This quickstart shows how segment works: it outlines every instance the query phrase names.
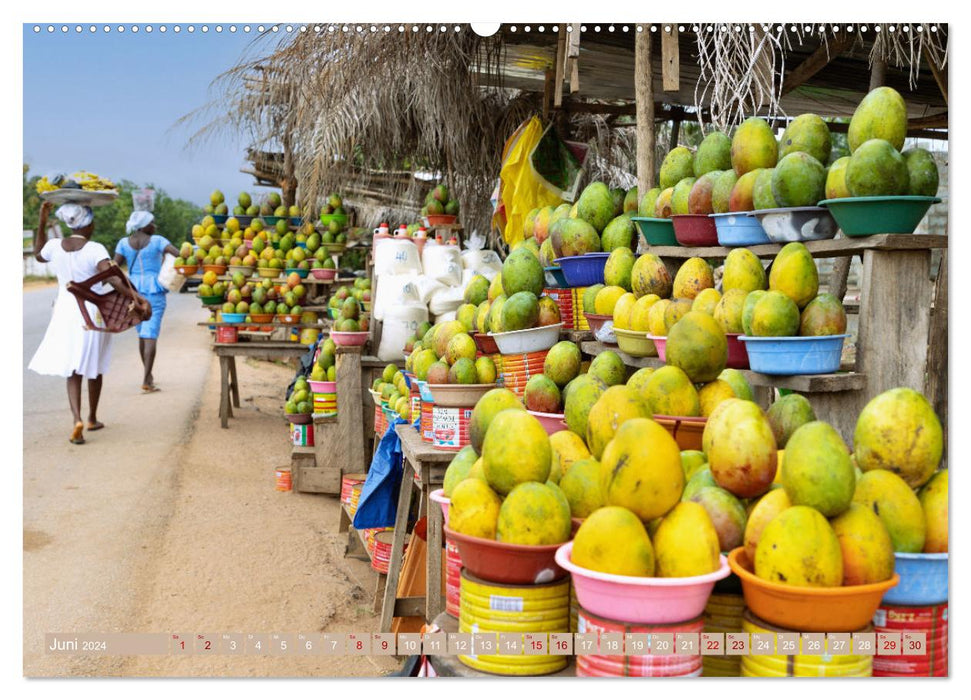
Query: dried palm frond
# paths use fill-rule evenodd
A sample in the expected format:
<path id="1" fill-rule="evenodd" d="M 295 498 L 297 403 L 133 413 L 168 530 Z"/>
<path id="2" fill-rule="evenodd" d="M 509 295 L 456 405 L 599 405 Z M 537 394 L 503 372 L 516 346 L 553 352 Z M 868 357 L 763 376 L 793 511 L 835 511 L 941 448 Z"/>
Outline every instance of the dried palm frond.
<path id="1" fill-rule="evenodd" d="M 909 68 L 909 85 L 911 89 L 915 88 L 918 80 L 921 61 L 924 56 L 940 68 L 946 67 L 949 46 L 947 26 L 929 23 L 919 24 L 901 24 L 881 24 L 872 26 L 875 36 L 869 57 L 871 67 L 874 61 L 881 60 L 898 68 Z"/>

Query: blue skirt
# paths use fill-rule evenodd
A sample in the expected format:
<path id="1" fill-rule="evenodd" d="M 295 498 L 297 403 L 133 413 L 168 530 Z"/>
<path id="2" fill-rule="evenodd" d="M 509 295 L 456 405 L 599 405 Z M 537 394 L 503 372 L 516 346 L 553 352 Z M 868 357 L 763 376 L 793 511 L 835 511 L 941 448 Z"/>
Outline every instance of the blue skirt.
<path id="1" fill-rule="evenodd" d="M 166 293 L 144 294 L 143 296 L 150 302 L 152 310 L 152 317 L 147 321 L 140 323 L 136 326 L 139 338 L 150 339 L 157 339 L 159 335 L 162 320 L 166 307 Z"/>

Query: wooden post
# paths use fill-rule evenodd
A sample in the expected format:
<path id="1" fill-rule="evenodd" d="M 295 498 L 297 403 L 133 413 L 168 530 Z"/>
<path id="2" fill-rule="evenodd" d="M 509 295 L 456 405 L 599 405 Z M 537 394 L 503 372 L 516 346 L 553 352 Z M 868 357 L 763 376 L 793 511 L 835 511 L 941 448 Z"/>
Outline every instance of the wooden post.
<path id="1" fill-rule="evenodd" d="M 555 59 L 555 68 L 553 102 L 554 108 L 559 108 L 563 102 L 563 82 L 565 73 L 566 51 L 567 33 L 565 24 L 560 24 L 558 32 Z"/>
<path id="2" fill-rule="evenodd" d="M 648 26 L 644 26 L 642 31 L 635 35 L 635 68 L 634 72 L 636 111 L 636 151 L 638 186 L 641 196 L 651 189 L 656 178 L 655 165 L 655 135 L 653 73 L 651 60 L 652 38 Z"/>
<path id="3" fill-rule="evenodd" d="M 948 409 L 948 250 L 943 250 L 934 292 L 934 306 L 931 316 L 927 355 L 927 382 L 925 395 L 932 405 L 941 422 L 944 432 L 944 463 L 947 457 Z"/>
<path id="4" fill-rule="evenodd" d="M 670 151 L 677 147 L 679 138 L 679 134 L 681 121 L 680 117 L 677 117 L 672 120 L 672 125 L 670 134 L 668 151 Z"/>
<path id="5" fill-rule="evenodd" d="M 948 94 L 947 73 L 935 63 L 930 54 L 929 50 L 925 46 L 923 53 L 946 104 L 948 104 Z"/>
<path id="6" fill-rule="evenodd" d="M 662 89 L 666 92 L 677 92 L 680 88 L 679 38 L 678 26 L 672 23 L 670 30 L 662 29 L 661 36 Z"/>
<path id="7" fill-rule="evenodd" d="M 578 92 L 580 88 L 579 81 L 578 63 L 580 52 L 579 44 L 580 46 L 581 24 L 575 23 L 572 30 L 569 35 L 567 42 L 567 49 L 566 53 L 570 71 L 570 90 L 571 94 Z"/>
<path id="8" fill-rule="evenodd" d="M 871 69 L 869 89 L 871 91 L 885 84 L 886 68 L 886 62 L 883 58 L 874 60 Z"/>

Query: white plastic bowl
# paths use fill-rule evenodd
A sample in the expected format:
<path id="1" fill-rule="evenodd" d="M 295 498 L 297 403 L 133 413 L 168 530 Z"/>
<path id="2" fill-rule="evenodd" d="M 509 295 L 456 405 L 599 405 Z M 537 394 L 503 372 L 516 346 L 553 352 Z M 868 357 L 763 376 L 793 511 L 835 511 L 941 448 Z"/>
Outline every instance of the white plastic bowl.
<path id="1" fill-rule="evenodd" d="M 560 323 L 529 329 L 499 333 L 490 333 L 497 345 L 500 353 L 504 355 L 517 354 L 523 354 L 547 350 L 551 348 L 558 342 L 560 331 L 564 324 Z"/>

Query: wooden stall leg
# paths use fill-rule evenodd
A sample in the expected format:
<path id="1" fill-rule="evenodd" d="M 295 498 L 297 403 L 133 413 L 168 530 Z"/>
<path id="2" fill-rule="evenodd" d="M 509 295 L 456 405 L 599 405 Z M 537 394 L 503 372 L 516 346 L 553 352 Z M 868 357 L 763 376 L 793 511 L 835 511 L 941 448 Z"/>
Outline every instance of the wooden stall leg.
<path id="1" fill-rule="evenodd" d="M 230 356 L 227 358 L 229 361 L 229 373 L 232 401 L 232 406 L 238 408 L 240 407 L 239 390 L 235 357 Z"/>
<path id="2" fill-rule="evenodd" d="M 428 485 L 423 485 L 422 499 L 427 505 L 427 542 L 428 548 L 426 562 L 426 621 L 433 621 L 443 610 L 441 590 L 443 540 L 443 513 L 439 504 L 430 502 L 428 498 L 429 489 Z"/>
<path id="3" fill-rule="evenodd" d="M 228 376 L 228 357 L 222 356 L 219 358 L 220 364 L 220 407 L 219 412 L 221 423 L 221 427 L 225 429 L 228 428 L 228 419 L 231 414 L 229 397 Z"/>
<path id="4" fill-rule="evenodd" d="M 412 467 L 405 461 L 403 474 L 400 488 L 390 560 L 380 620 L 379 631 L 384 632 L 390 632 L 394 614 L 396 593 L 403 562 L 404 544 L 407 528 L 414 482 Z"/>

